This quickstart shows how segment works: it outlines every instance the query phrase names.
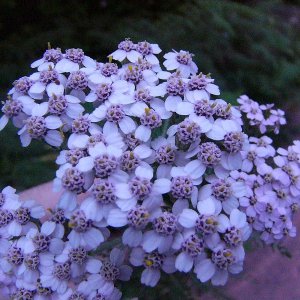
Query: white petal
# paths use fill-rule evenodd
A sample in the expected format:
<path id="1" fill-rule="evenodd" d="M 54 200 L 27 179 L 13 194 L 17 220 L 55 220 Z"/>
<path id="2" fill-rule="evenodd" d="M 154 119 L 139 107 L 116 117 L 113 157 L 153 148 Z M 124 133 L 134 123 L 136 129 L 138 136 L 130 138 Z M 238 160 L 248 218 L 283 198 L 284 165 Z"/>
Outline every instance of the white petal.
<path id="1" fill-rule="evenodd" d="M 35 104 L 32 109 L 31 114 L 33 116 L 43 116 L 47 113 L 48 109 L 48 104 L 49 103 L 45 102 L 40 104 Z"/>
<path id="2" fill-rule="evenodd" d="M 223 214 L 220 214 L 218 217 L 218 231 L 222 232 L 222 233 L 226 231 L 226 229 L 230 227 L 230 222 L 228 218 L 228 217 Z"/>
<path id="3" fill-rule="evenodd" d="M 122 235 L 122 240 L 125 245 L 129 245 L 131 247 L 136 247 L 140 245 L 141 244 L 143 235 L 141 231 L 140 230 L 136 230 L 131 227 L 128 227 L 124 232 L 123 237 Z"/>
<path id="4" fill-rule="evenodd" d="M 52 234 L 55 229 L 56 225 L 55 223 L 50 221 L 46 221 L 45 224 L 44 222 L 41 228 L 41 232 L 44 234 L 48 235 Z"/>
<path id="5" fill-rule="evenodd" d="M 228 279 L 228 274 L 227 270 L 217 270 L 217 271 L 212 278 L 211 283 L 212 281 L 212 284 L 217 286 L 219 285 L 223 285 L 221 286 L 225 285 Z"/>
<path id="6" fill-rule="evenodd" d="M 212 83 L 208 84 L 206 87 L 206 90 L 211 94 L 216 95 L 220 95 L 220 91 L 218 86 L 214 84 L 210 84 Z"/>
<path id="7" fill-rule="evenodd" d="M 85 240 L 86 241 L 88 246 L 90 246 L 91 249 L 95 249 L 97 247 L 104 241 L 104 237 L 101 232 L 101 231 L 95 228 L 92 228 L 86 232 L 84 236 Z"/>
<path id="8" fill-rule="evenodd" d="M 80 149 L 85 148 L 88 142 L 89 138 L 89 136 L 84 134 L 71 134 L 68 140 L 68 147 L 69 149 L 80 148 Z"/>
<path id="9" fill-rule="evenodd" d="M 121 184 L 117 184 L 115 187 L 115 195 L 121 199 L 129 199 L 133 196 L 132 195 L 129 188 L 128 184 L 122 183 Z"/>
<path id="10" fill-rule="evenodd" d="M 94 274 L 98 273 L 100 271 L 102 264 L 100 260 L 91 258 L 89 259 L 88 260 L 86 265 L 86 269 L 89 273 Z"/>
<path id="11" fill-rule="evenodd" d="M 86 172 L 92 170 L 94 166 L 94 158 L 89 156 L 88 157 L 84 157 L 80 159 L 77 165 L 77 169 L 82 172 Z"/>
<path id="12" fill-rule="evenodd" d="M 30 88 L 28 92 L 30 94 L 34 94 L 34 95 L 38 94 L 42 94 L 45 90 L 46 87 L 40 82 L 35 82 Z"/>
<path id="13" fill-rule="evenodd" d="M 144 144 L 137 146 L 133 151 L 139 158 L 144 159 L 150 156 L 151 156 L 152 152 L 151 148 L 147 146 Z"/>
<path id="14" fill-rule="evenodd" d="M 209 132 L 205 133 L 207 134 L 205 135 L 211 139 L 215 140 L 219 141 L 217 140 L 221 140 L 223 139 L 226 132 L 225 131 L 222 127 L 216 124 L 214 124 L 212 128 Z"/>
<path id="15" fill-rule="evenodd" d="M 140 117 L 145 113 L 145 109 L 149 108 L 148 107 L 144 102 L 137 102 L 132 105 L 130 109 L 130 113 L 134 116 Z"/>
<path id="16" fill-rule="evenodd" d="M 9 118 L 5 115 L 3 115 L 0 119 L 0 131 L 4 129 L 7 124 L 9 120 Z"/>
<path id="17" fill-rule="evenodd" d="M 20 137 L 21 142 L 23 147 L 27 147 L 31 142 L 32 139 L 27 132 L 25 132 L 21 134 Z"/>
<path id="18" fill-rule="evenodd" d="M 175 268 L 181 272 L 185 272 L 186 273 L 190 271 L 192 269 L 193 265 L 193 259 L 187 253 L 183 252 L 181 252 L 177 257 L 175 263 Z"/>
<path id="19" fill-rule="evenodd" d="M 182 101 L 181 97 L 179 96 L 171 96 L 167 97 L 167 98 L 165 102 L 165 106 L 167 110 L 172 112 L 176 112 L 178 106 Z"/>
<path id="20" fill-rule="evenodd" d="M 119 122 L 119 126 L 122 131 L 124 134 L 128 134 L 134 131 L 136 127 L 136 125 L 135 123 L 130 117 L 126 116 Z"/>
<path id="21" fill-rule="evenodd" d="M 44 58 L 42 58 L 40 59 L 35 61 L 31 64 L 31 68 L 35 68 L 39 66 L 43 63 L 44 63 Z"/>
<path id="22" fill-rule="evenodd" d="M 245 213 L 244 213 L 237 209 L 233 209 L 231 212 L 230 216 L 230 220 L 231 224 L 237 228 L 241 228 L 245 226 L 246 224 L 246 217 Z"/>
<path id="23" fill-rule="evenodd" d="M 59 131 L 55 130 L 49 130 L 44 138 L 47 143 L 52 146 L 57 147 L 61 146 L 61 145 L 63 142 L 64 138 L 62 134 Z"/>
<path id="24" fill-rule="evenodd" d="M 192 103 L 186 102 L 182 102 L 178 104 L 176 111 L 179 115 L 191 115 L 189 114 L 193 113 L 194 109 L 194 105 Z"/>
<path id="25" fill-rule="evenodd" d="M 158 235 L 153 231 L 149 231 L 144 234 L 144 235 L 142 244 L 143 248 L 146 252 L 151 252 L 156 249 L 157 249 L 160 243 L 160 239 Z"/>
<path id="26" fill-rule="evenodd" d="M 93 147 L 89 148 L 89 154 L 93 157 L 98 157 L 96 156 L 102 155 L 106 153 L 107 153 L 107 149 L 105 145 L 101 142 L 99 143 L 98 143 Z"/>
<path id="27" fill-rule="evenodd" d="M 153 175 L 153 169 L 150 167 L 146 167 L 138 166 L 135 171 L 136 176 L 143 178 L 152 179 Z"/>
<path id="28" fill-rule="evenodd" d="M 206 168 L 199 160 L 194 160 L 190 162 L 184 167 L 184 171 L 189 174 L 194 180 L 194 178 L 198 178 L 202 176 L 205 172 Z"/>
<path id="29" fill-rule="evenodd" d="M 208 198 L 204 200 L 198 202 L 197 207 L 198 211 L 202 214 L 205 215 L 212 215 L 214 214 L 216 209 L 215 206 L 214 201 L 210 198 Z"/>
<path id="30" fill-rule="evenodd" d="M 56 64 L 55 68 L 59 73 L 70 72 L 78 71 L 79 70 L 79 66 L 78 64 L 71 61 L 67 59 L 62 59 Z"/>
<path id="31" fill-rule="evenodd" d="M 136 51 L 135 50 L 131 50 L 128 54 L 127 52 L 127 58 L 129 61 L 134 63 L 138 61 L 138 59 L 141 59 L 142 57 L 142 55 Z"/>
<path id="32" fill-rule="evenodd" d="M 56 116 L 49 116 L 45 118 L 45 120 L 47 128 L 52 129 L 56 129 L 62 126 L 63 124 L 60 118 Z"/>
<path id="33" fill-rule="evenodd" d="M 151 133 L 151 129 L 150 129 L 147 127 L 143 125 L 140 125 L 137 129 L 135 133 L 135 137 L 140 140 L 146 142 L 150 139 Z"/>
<path id="34" fill-rule="evenodd" d="M 64 241 L 63 241 L 59 238 L 55 238 L 51 240 L 49 248 L 49 251 L 54 254 L 61 254 L 64 248 Z"/>
<path id="35" fill-rule="evenodd" d="M 108 226 L 109 225 L 113 227 L 122 227 L 126 225 L 127 225 L 128 221 L 127 218 L 127 214 L 123 212 L 119 209 L 111 209 L 109 213 L 107 219 Z"/>
<path id="36" fill-rule="evenodd" d="M 152 269 L 148 268 L 150 269 L 146 269 L 142 272 L 141 279 L 141 283 L 145 284 L 146 286 L 155 287 L 158 282 L 160 278 L 160 271 L 157 269 Z"/>
<path id="37" fill-rule="evenodd" d="M 158 194 L 163 194 L 168 193 L 171 189 L 171 181 L 165 178 L 161 178 L 156 180 L 155 181 L 152 188 L 153 192 L 160 193 Z"/>
<path id="38" fill-rule="evenodd" d="M 179 216 L 178 221 L 182 226 L 186 228 L 190 228 L 194 227 L 198 218 L 198 216 L 197 212 L 191 209 L 184 209 L 180 215 Z"/>
<path id="39" fill-rule="evenodd" d="M 50 97 L 54 95 L 63 95 L 64 91 L 64 86 L 62 84 L 50 83 L 49 85 L 48 83 L 46 90 L 49 97 Z"/>
<path id="40" fill-rule="evenodd" d="M 215 266 L 211 261 L 210 259 L 205 259 L 199 263 L 195 268 L 195 271 L 197 275 L 197 277 L 201 282 L 205 282 L 212 278 L 215 272 Z"/>

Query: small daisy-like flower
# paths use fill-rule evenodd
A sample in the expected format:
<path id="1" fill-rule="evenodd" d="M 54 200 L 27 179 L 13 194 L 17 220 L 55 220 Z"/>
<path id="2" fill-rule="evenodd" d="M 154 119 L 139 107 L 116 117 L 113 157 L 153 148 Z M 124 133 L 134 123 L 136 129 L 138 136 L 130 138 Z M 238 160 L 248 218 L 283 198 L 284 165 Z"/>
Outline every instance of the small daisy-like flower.
<path id="1" fill-rule="evenodd" d="M 161 270 L 168 274 L 172 274 L 176 271 L 175 266 L 175 256 L 171 255 L 161 254 L 156 251 L 148 253 L 143 250 L 142 248 L 138 247 L 133 249 L 130 255 L 130 263 L 134 266 L 145 266 L 141 276 L 141 283 L 146 285 L 152 287 L 156 286 L 161 276 Z"/>
<path id="2" fill-rule="evenodd" d="M 70 214 L 68 226 L 72 229 L 68 237 L 69 242 L 73 248 L 77 248 L 81 246 L 86 248 L 88 250 L 95 249 L 106 239 L 100 230 L 93 227 L 93 221 L 89 218 L 88 211 L 83 207 L 74 211 Z"/>
<path id="3" fill-rule="evenodd" d="M 107 122 L 112 123 L 118 125 L 118 126 L 124 134 L 128 134 L 134 131 L 136 127 L 136 123 L 133 120 L 133 119 L 126 115 L 126 113 L 125 109 L 126 109 L 125 105 L 121 104 L 112 104 L 108 101 L 106 101 L 106 102 L 94 110 L 94 111 L 91 116 L 92 116 L 93 120 L 97 121 L 107 120 Z"/>
<path id="4" fill-rule="evenodd" d="M 182 234 L 179 233 L 173 246 L 173 248 L 180 250 L 180 254 L 176 257 L 175 266 L 177 270 L 187 273 L 193 268 L 194 262 L 200 259 L 204 252 L 204 242 L 203 238 L 194 233 L 186 232 Z M 176 247 L 174 244 L 177 244 Z"/>
<path id="5" fill-rule="evenodd" d="M 54 68 L 60 73 L 70 72 L 74 72 L 78 71 L 81 66 L 84 66 L 89 67 L 89 66 L 94 64 L 94 61 L 89 57 L 85 55 L 82 49 L 76 48 L 70 48 L 72 49 L 67 49 L 62 59 L 57 62 Z"/>
<path id="6" fill-rule="evenodd" d="M 209 184 L 205 185 L 199 189 L 199 195 L 198 200 L 201 201 L 210 197 L 214 200 L 217 212 L 220 212 L 222 208 L 229 215 L 233 209 L 238 207 L 239 205 L 238 199 L 246 195 L 247 191 L 245 183 L 241 181 L 235 181 L 232 177 L 228 177 L 223 179 L 212 178 Z"/>
<path id="7" fill-rule="evenodd" d="M 57 49 L 51 48 L 45 51 L 43 55 L 43 58 L 40 59 L 35 61 L 31 64 L 31 68 L 37 68 L 38 66 L 38 71 L 47 70 L 48 70 L 50 66 L 51 68 L 63 58 L 63 55 L 60 48 L 55 48 Z"/>
<path id="8" fill-rule="evenodd" d="M 153 171 L 151 167 L 146 167 L 140 166 L 135 169 L 135 176 L 126 183 L 122 183 L 116 184 L 116 194 L 119 199 L 115 203 L 123 210 L 127 211 L 135 206 L 138 201 L 145 201 L 149 199 L 157 197 L 160 198 L 162 194 L 168 193 L 170 191 L 171 183 L 169 179 L 163 178 L 156 179 L 154 182 L 151 181 L 153 177 Z"/>
<path id="9" fill-rule="evenodd" d="M 167 60 L 163 63 L 167 70 L 178 70 L 183 77 L 187 77 L 191 74 L 196 74 L 198 70 L 198 68 L 194 62 L 192 60 L 193 54 L 189 53 L 188 51 L 180 50 L 180 52 L 176 52 L 176 51 L 165 54 L 164 57 Z"/>
<path id="10" fill-rule="evenodd" d="M 32 223 L 32 219 L 38 219 L 42 218 L 45 214 L 44 208 L 33 200 L 28 200 L 21 203 L 20 207 L 17 208 L 13 213 L 13 220 L 9 225 L 7 228 L 9 234 L 13 236 L 19 236 L 22 234 L 26 233 L 29 228 L 31 228 L 35 226 L 33 222 Z"/>
<path id="11" fill-rule="evenodd" d="M 149 201 L 145 201 L 142 205 L 138 205 L 134 207 L 127 211 L 123 211 L 119 209 L 112 209 L 109 213 L 107 221 L 110 226 L 115 227 L 121 227 L 127 225 L 129 226 L 124 232 L 122 239 L 123 243 L 131 247 L 135 247 L 139 246 L 142 242 L 143 238 L 143 231 L 149 222 L 152 222 L 161 212 L 160 205 L 162 200 L 158 198 L 156 199 L 152 199 Z"/>
<path id="12" fill-rule="evenodd" d="M 82 172 L 88 172 L 94 169 L 96 177 L 102 178 L 106 178 L 112 174 L 116 171 L 119 165 L 119 160 L 122 154 L 122 150 L 112 146 L 106 146 L 100 142 L 93 147 L 88 150 L 90 156 L 87 156 L 80 159 L 77 168 Z"/>
<path id="13" fill-rule="evenodd" d="M 26 115 L 23 113 L 24 107 L 24 106 L 21 101 L 17 100 L 8 99 L 4 104 L 1 109 L 3 113 L 3 115 L 0 119 L 0 131 L 4 129 L 10 119 L 12 119 L 13 123 L 16 127 L 23 127 L 19 125 L 26 119 Z"/>
<path id="14" fill-rule="evenodd" d="M 95 102 L 101 104 L 108 100 L 110 103 L 115 104 L 129 104 L 134 102 L 134 100 L 131 96 L 127 94 L 130 90 L 130 86 L 126 81 L 122 80 L 117 80 L 112 83 L 107 82 L 99 83 L 95 88 L 85 99 L 85 101 L 90 102 Z"/>
<path id="15" fill-rule="evenodd" d="M 155 65 L 159 64 L 159 61 L 154 54 L 159 54 L 161 51 L 160 46 L 159 48 L 158 44 L 150 44 L 149 42 L 145 41 L 141 42 L 138 42 L 136 46 L 136 51 L 143 55 L 144 59 L 145 59 L 150 63 L 153 65 Z"/>
<path id="16" fill-rule="evenodd" d="M 199 75 L 195 75 L 191 77 L 192 78 L 187 82 L 188 91 L 185 95 L 185 97 L 189 102 L 194 103 L 198 100 L 202 100 L 206 99 L 209 100 L 209 98 L 210 94 L 217 95 L 221 94 L 220 93 L 218 86 L 213 83 L 214 79 L 210 78 L 210 76 L 200 73 Z"/>
<path id="17" fill-rule="evenodd" d="M 146 142 L 150 139 L 151 134 L 151 130 L 152 130 L 161 126 L 162 124 L 162 119 L 167 119 L 171 116 L 167 114 L 166 115 L 164 110 L 162 107 L 163 103 L 158 103 L 158 110 L 153 109 L 146 107 L 142 113 L 142 110 L 139 114 L 141 125 L 136 129 L 135 133 L 135 137 L 140 140 Z M 159 110 L 160 106 L 163 110 Z"/>
<path id="18" fill-rule="evenodd" d="M 245 254 L 244 249 L 240 246 L 236 248 L 228 248 L 224 245 L 220 244 L 214 244 L 216 245 L 211 245 L 213 249 L 212 248 L 211 258 L 202 259 L 197 265 L 194 270 L 198 278 L 201 282 L 205 282 L 211 279 L 212 285 L 223 285 L 227 282 L 228 276 L 228 272 L 236 274 L 242 271 L 243 267 L 243 262 Z"/>
<path id="19" fill-rule="evenodd" d="M 119 43 L 118 48 L 119 49 L 115 51 L 108 56 L 110 56 L 114 59 L 119 61 L 122 62 L 123 60 L 128 59 L 129 61 L 134 63 L 138 61 L 138 59 L 142 58 L 142 54 L 137 51 L 136 50 L 136 45 L 129 39 L 127 39 Z"/>
<path id="20" fill-rule="evenodd" d="M 59 117 L 55 116 L 49 116 L 45 117 L 37 115 L 36 116 L 32 116 L 27 119 L 25 124 L 23 127 L 18 133 L 20 137 L 21 141 L 23 147 L 27 147 L 31 143 L 32 139 L 39 139 L 37 140 L 43 139 L 50 145 L 55 147 L 59 147 L 63 142 L 63 138 L 61 134 L 57 129 L 62 126 L 62 122 Z"/>

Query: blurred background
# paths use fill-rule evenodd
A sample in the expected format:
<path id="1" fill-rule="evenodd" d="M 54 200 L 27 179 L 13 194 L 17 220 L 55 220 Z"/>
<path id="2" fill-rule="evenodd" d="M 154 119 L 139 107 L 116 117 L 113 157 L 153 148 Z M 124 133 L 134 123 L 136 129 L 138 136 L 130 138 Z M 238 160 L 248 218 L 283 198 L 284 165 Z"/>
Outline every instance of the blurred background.
<path id="1" fill-rule="evenodd" d="M 159 44 L 164 51 L 184 49 L 194 53 L 200 71 L 212 74 L 222 91 L 221 97 L 233 103 L 240 94 L 245 94 L 262 103 L 275 103 L 277 107 L 286 110 L 288 124 L 280 136 L 280 144 L 287 145 L 300 135 L 300 1 L 295 0 L 249 1 L 161 0 L 134 0 L 120 1 L 116 0 L 84 1 L 0 0 L 0 98 L 4 101 L 13 81 L 30 73 L 30 63 L 42 56 L 49 41 L 53 47 L 68 48 L 83 48 L 86 54 L 103 61 L 117 46 L 120 41 L 128 37 L 135 42 L 145 40 Z M 56 156 L 53 150 L 41 143 L 34 142 L 27 148 L 22 148 L 14 127 L 8 126 L 0 134 L 0 187 L 12 185 L 21 190 L 52 179 L 56 168 L 53 162 Z M 192 281 L 184 282 L 184 278 L 171 277 L 172 289 L 166 288 L 166 283 L 162 282 L 159 294 L 153 294 L 151 299 L 156 299 L 165 293 L 165 299 L 189 299 L 191 295 L 200 295 L 197 291 L 187 294 L 182 284 L 194 290 Z M 212 299 L 235 299 L 222 294 L 222 289 L 214 289 Z M 140 289 L 141 299 L 147 299 L 154 290 Z M 250 297 L 242 299 L 254 299 L 253 289 Z M 293 299 L 283 297 L 274 299 Z M 201 299 L 194 296 L 190 299 Z M 255 299 L 271 299 L 267 297 Z M 251 262 L 248 267 L 254 266 Z"/>

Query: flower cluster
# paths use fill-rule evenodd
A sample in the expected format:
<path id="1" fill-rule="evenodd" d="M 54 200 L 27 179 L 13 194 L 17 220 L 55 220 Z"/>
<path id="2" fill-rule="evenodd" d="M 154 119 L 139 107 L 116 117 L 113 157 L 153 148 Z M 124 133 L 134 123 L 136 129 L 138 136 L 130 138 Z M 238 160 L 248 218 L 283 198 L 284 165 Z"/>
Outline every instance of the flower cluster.
<path id="1" fill-rule="evenodd" d="M 32 139 L 42 140 L 54 147 L 65 145 L 56 159 L 58 167 L 54 181 L 54 190 L 62 193 L 59 201 L 49 213 L 32 201 L 21 202 L 13 189 L 7 186 L 0 194 L 0 273 L 3 292 L 15 299 L 75 299 L 88 300 L 121 299 L 120 282 L 130 280 L 133 267 L 142 267 L 141 283 L 153 287 L 158 283 L 162 273 L 193 272 L 201 282 L 211 281 L 213 285 L 225 285 L 229 273 L 235 274 L 242 271 L 245 256 L 244 243 L 255 230 L 266 243 L 273 243 L 287 236 L 295 236 L 296 230 L 292 218 L 300 203 L 300 142 L 296 141 L 287 149 L 273 147 L 271 138 L 264 135 L 268 129 L 278 133 L 281 125 L 285 124 L 284 111 L 274 109 L 272 105 L 261 105 L 245 96 L 238 98 L 239 106 L 233 106 L 219 97 L 220 91 L 210 74 L 199 73 L 191 53 L 183 50 L 166 53 L 162 66 L 157 56 L 161 51 L 158 45 L 146 41 L 135 43 L 128 39 L 119 44 L 117 50 L 108 56 L 108 62 L 100 63 L 85 55 L 82 49 L 47 49 L 42 58 L 30 65 L 37 70 L 32 75 L 16 80 L 2 108 L 3 115 L 0 120 L 0 130 L 11 120 L 18 130 L 23 147 L 28 146 Z M 247 125 L 258 126 L 261 134 L 249 137 L 245 131 Z"/>

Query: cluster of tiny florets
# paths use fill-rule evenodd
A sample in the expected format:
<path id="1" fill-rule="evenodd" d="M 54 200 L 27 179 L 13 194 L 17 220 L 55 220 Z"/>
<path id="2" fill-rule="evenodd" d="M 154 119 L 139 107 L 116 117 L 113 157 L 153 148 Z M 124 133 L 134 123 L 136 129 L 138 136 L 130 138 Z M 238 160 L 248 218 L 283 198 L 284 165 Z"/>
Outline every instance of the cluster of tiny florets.
<path id="1" fill-rule="evenodd" d="M 233 106 L 219 97 L 220 91 L 211 75 L 199 72 L 192 53 L 183 50 L 166 53 L 162 65 L 157 56 L 161 51 L 158 45 L 143 41 L 136 43 L 127 39 L 119 43 L 118 49 L 108 56 L 108 61 L 101 63 L 87 56 L 82 49 L 74 48 L 65 50 L 49 48 L 32 66 L 38 70 L 32 75 L 22 77 L 15 81 L 1 110 L 0 131 L 11 120 L 17 128 L 23 147 L 28 146 L 33 139 L 42 140 L 61 151 L 55 162 L 59 165 L 53 185 L 54 190 L 60 192 L 59 202 L 50 210 L 46 210 L 34 201 L 20 201 L 13 188 L 7 187 L 0 192 L 0 274 L 4 284 L 0 284 L 0 289 L 12 299 L 97 299 L 117 300 L 122 298 L 119 281 L 130 281 L 132 267 L 142 267 L 141 283 L 153 287 L 158 283 L 162 273 L 194 272 L 201 283 L 210 280 L 215 285 L 225 285 L 229 274 L 242 270 L 244 259 L 244 243 L 255 230 L 267 244 L 273 244 L 287 236 L 293 237 L 297 233 L 292 219 L 300 204 L 300 142 L 296 141 L 286 149 L 275 149 L 272 140 L 265 132 L 279 132 L 280 126 L 286 123 L 284 112 L 269 105 L 261 105 L 243 94 L 238 100 L 239 106 Z M 245 131 L 248 127 L 259 130 L 255 137 Z"/>

